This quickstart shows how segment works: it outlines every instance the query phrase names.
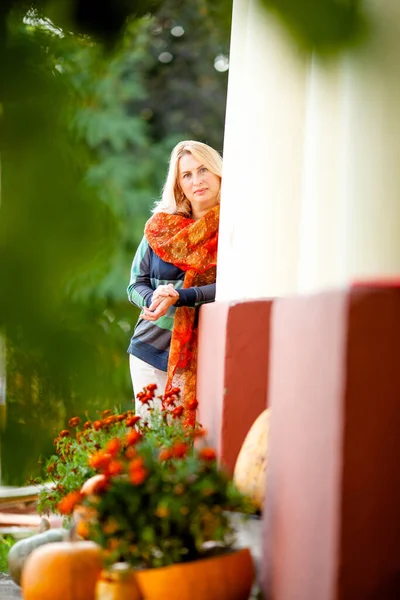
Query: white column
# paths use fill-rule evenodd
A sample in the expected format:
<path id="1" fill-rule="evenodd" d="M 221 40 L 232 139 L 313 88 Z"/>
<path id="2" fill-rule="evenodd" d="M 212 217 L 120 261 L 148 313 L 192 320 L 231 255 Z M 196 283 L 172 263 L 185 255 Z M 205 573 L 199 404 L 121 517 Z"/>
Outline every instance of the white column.
<path id="1" fill-rule="evenodd" d="M 343 137 L 341 151 L 343 163 L 342 195 L 346 210 L 342 225 L 341 280 L 351 280 L 368 277 L 400 276 L 400 2 L 396 0 L 370 0 L 365 3 L 370 13 L 375 35 L 367 46 L 348 56 L 345 67 L 343 89 L 344 114 L 343 125 Z"/>
<path id="2" fill-rule="evenodd" d="M 338 284 L 340 278 L 340 268 L 341 242 L 340 229 L 342 222 L 343 208 L 340 195 L 340 184 L 342 163 L 340 159 L 342 122 L 341 82 L 342 82 L 340 62 L 323 63 L 315 57 L 310 61 L 307 79 L 307 107 L 305 121 L 302 197 L 298 283 L 298 292 L 312 292 Z"/>
<path id="3" fill-rule="evenodd" d="M 217 293 L 217 300 L 265 297 L 289 294 L 296 291 L 299 247 L 299 223 L 301 204 L 301 180 L 305 102 L 305 65 L 282 33 L 276 21 L 254 0 L 236 0 L 234 5 L 231 56 L 226 125 Z"/>

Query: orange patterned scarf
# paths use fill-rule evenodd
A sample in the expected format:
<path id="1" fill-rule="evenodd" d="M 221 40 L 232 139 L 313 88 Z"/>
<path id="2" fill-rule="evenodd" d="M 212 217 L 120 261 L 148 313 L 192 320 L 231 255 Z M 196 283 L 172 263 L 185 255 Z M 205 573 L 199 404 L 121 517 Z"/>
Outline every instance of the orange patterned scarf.
<path id="1" fill-rule="evenodd" d="M 180 216 L 163 213 L 156 213 L 150 218 L 145 227 L 145 235 L 151 248 L 163 260 L 176 266 L 185 272 L 183 288 L 205 285 L 216 281 L 216 272 L 219 218 L 219 205 L 218 205 L 197 221 Z M 185 421 L 189 425 L 194 425 L 196 410 L 197 331 L 197 311 L 189 307 L 177 307 L 175 315 L 169 358 L 166 391 L 174 387 L 180 387 L 182 393 Z"/>

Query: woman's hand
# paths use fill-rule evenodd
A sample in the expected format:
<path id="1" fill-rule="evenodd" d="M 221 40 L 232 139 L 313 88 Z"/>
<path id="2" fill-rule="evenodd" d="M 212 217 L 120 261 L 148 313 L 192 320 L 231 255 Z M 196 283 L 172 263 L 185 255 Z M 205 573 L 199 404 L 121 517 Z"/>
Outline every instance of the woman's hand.
<path id="1" fill-rule="evenodd" d="M 152 298 L 152 303 L 157 300 L 161 300 L 167 297 L 170 297 L 178 299 L 179 295 L 172 284 L 169 284 L 165 285 L 160 285 L 154 290 Z"/>
<path id="2" fill-rule="evenodd" d="M 153 301 L 149 308 L 145 307 L 143 309 L 142 316 L 141 314 L 142 319 L 150 321 L 155 321 L 166 314 L 170 306 L 174 305 L 179 297 L 179 293 L 174 296 L 170 296 L 164 297 L 160 296 L 160 297 Z"/>

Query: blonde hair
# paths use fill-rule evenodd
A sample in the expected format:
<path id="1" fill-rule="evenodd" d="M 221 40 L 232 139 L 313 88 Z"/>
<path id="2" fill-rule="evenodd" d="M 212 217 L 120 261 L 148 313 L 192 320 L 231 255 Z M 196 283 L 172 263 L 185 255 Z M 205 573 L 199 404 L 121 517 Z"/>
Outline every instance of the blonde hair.
<path id="1" fill-rule="evenodd" d="M 190 153 L 206 167 L 211 172 L 221 178 L 222 176 L 222 159 L 219 153 L 211 147 L 201 142 L 189 140 L 178 142 L 172 151 L 169 164 L 169 168 L 166 180 L 163 189 L 161 198 L 154 208 L 153 212 L 164 212 L 172 214 L 179 214 L 186 217 L 190 217 L 192 213 L 192 208 L 190 202 L 183 193 L 179 183 L 179 161 L 182 156 Z"/>

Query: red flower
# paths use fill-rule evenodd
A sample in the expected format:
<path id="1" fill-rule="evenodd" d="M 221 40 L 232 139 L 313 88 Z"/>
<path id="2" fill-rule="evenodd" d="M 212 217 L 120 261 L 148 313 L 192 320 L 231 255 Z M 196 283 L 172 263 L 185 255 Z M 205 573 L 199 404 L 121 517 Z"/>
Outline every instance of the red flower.
<path id="1" fill-rule="evenodd" d="M 157 385 L 153 383 L 147 386 L 147 390 L 149 391 L 153 391 L 157 389 Z"/>
<path id="2" fill-rule="evenodd" d="M 176 442 L 173 446 L 171 450 L 171 453 L 174 458 L 180 458 L 184 457 L 189 449 L 188 445 L 182 442 Z"/>
<path id="3" fill-rule="evenodd" d="M 182 415 L 184 411 L 184 409 L 182 405 L 180 405 L 173 409 L 172 414 L 174 418 L 180 418 Z"/>
<path id="4" fill-rule="evenodd" d="M 79 491 L 70 492 L 70 493 L 62 499 L 58 505 L 58 510 L 61 514 L 66 515 L 70 515 L 73 511 L 78 503 L 82 500 L 82 495 Z"/>
<path id="5" fill-rule="evenodd" d="M 127 446 L 132 446 L 136 444 L 141 441 L 142 437 L 143 437 L 141 433 L 135 430 L 132 430 L 127 434 L 125 439 Z"/>
<path id="6" fill-rule="evenodd" d="M 105 447 L 105 452 L 109 454 L 113 457 L 115 457 L 119 452 L 121 448 L 121 440 L 118 438 L 112 438 L 112 439 L 108 441 Z"/>
<path id="7" fill-rule="evenodd" d="M 68 437 L 70 436 L 70 432 L 67 430 L 63 430 L 59 433 L 59 437 L 62 438 Z"/>
<path id="8" fill-rule="evenodd" d="M 131 427 L 135 426 L 138 421 L 140 420 L 140 416 L 134 415 L 136 416 L 132 416 L 127 419 L 126 422 L 127 427 Z"/>
<path id="9" fill-rule="evenodd" d="M 90 428 L 92 424 L 91 421 L 86 421 L 84 424 L 83 429 L 85 429 L 85 430 Z"/>
<path id="10" fill-rule="evenodd" d="M 103 425 L 102 421 L 98 420 L 96 420 L 93 424 L 93 428 L 97 431 L 101 429 Z"/>
<path id="11" fill-rule="evenodd" d="M 199 451 L 199 457 L 203 460 L 208 461 L 212 461 L 216 460 L 217 455 L 214 449 L 209 447 L 205 447 Z"/>
<path id="12" fill-rule="evenodd" d="M 107 416 L 111 415 L 112 411 L 109 409 L 105 409 L 107 410 L 104 410 L 101 414 L 102 419 L 106 418 Z"/>
<path id="13" fill-rule="evenodd" d="M 69 427 L 74 428 L 75 428 L 81 423 L 81 419 L 78 417 L 72 417 L 69 421 Z"/>
<path id="14" fill-rule="evenodd" d="M 196 410 L 199 404 L 197 399 L 193 399 L 188 405 L 189 410 Z"/>

